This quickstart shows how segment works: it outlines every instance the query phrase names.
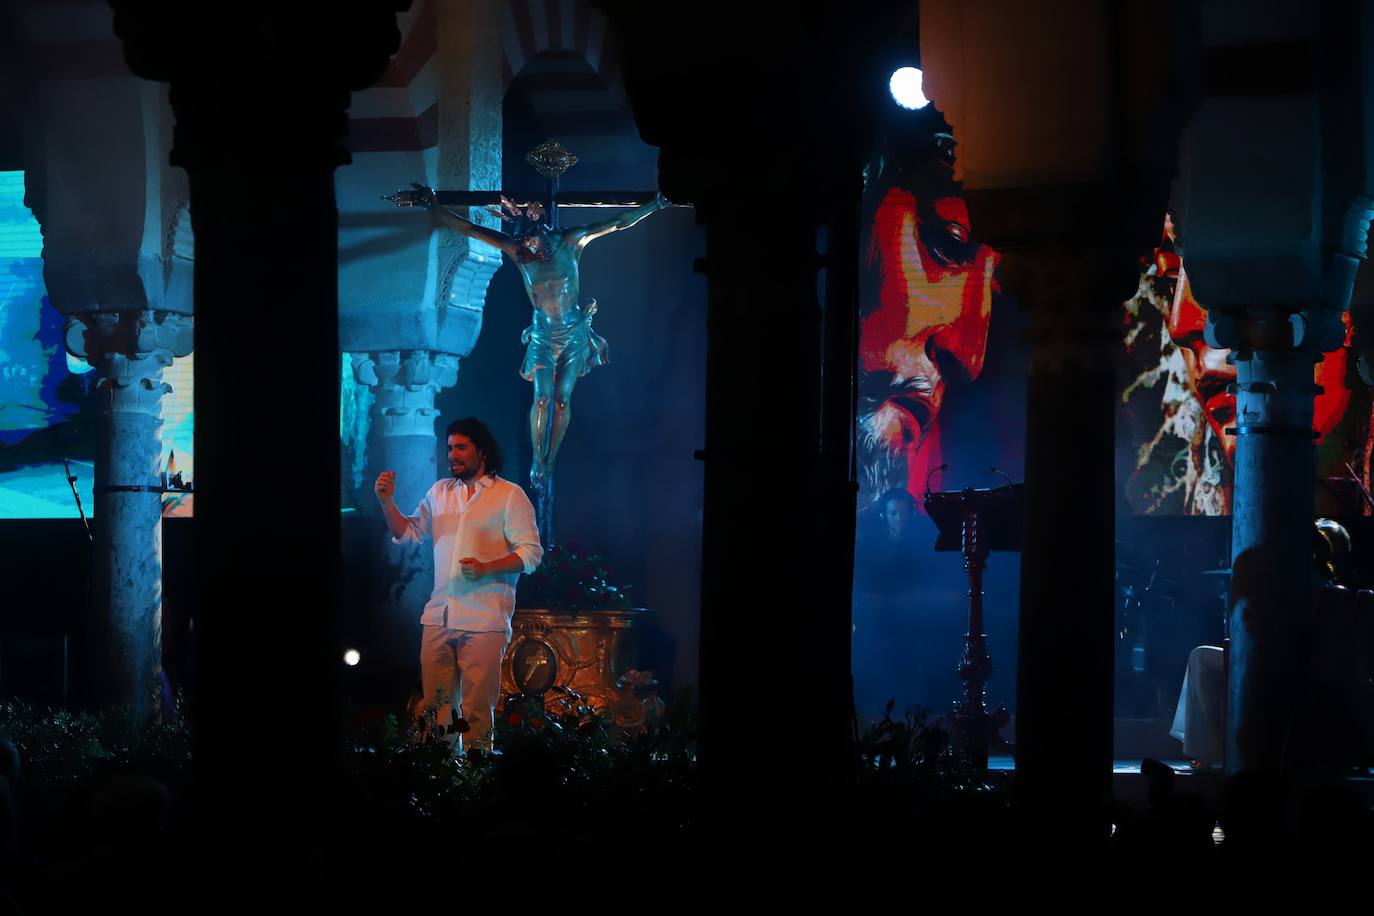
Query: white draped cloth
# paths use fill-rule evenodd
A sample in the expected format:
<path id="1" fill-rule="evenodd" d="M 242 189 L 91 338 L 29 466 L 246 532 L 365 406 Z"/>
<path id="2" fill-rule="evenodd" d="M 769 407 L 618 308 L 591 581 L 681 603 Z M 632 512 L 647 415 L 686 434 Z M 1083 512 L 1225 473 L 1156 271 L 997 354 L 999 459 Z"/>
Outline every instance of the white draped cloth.
<path id="1" fill-rule="evenodd" d="M 1226 688 L 1223 649 L 1215 646 L 1198 646 L 1190 654 L 1170 735 L 1182 742 L 1184 754 L 1191 759 L 1210 764 L 1221 764 L 1223 755 L 1224 737 L 1223 702 Z"/>

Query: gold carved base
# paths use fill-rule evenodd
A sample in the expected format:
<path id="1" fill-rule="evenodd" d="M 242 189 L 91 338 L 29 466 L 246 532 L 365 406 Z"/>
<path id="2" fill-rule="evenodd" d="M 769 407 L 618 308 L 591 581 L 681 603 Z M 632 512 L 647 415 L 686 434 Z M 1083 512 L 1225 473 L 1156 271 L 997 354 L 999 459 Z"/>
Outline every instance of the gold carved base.
<path id="1" fill-rule="evenodd" d="M 517 609 L 512 620 L 512 638 L 502 663 L 502 703 L 509 694 L 544 694 L 546 710 L 560 709 L 558 687 L 565 687 L 581 695 L 598 713 L 612 717 L 617 727 L 632 729 L 643 725 L 644 708 L 628 688 L 616 688 L 617 679 L 638 664 L 635 628 L 649 612 L 642 610 L 602 610 L 568 613 L 537 609 Z"/>

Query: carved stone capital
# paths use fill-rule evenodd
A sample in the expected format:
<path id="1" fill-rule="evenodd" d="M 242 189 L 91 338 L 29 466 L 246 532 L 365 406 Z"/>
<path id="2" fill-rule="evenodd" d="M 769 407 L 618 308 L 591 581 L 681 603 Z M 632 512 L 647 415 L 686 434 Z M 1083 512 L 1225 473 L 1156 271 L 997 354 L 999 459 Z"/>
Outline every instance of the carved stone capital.
<path id="1" fill-rule="evenodd" d="M 434 422 L 439 412 L 434 405 L 438 391 L 457 383 L 459 358 L 455 355 L 422 350 L 394 351 L 355 354 L 351 357 L 355 380 L 371 389 L 375 399 L 372 410 L 374 426 L 383 437 L 435 435 Z"/>
<path id="2" fill-rule="evenodd" d="M 161 380 L 163 371 L 172 364 L 173 358 L 189 355 L 193 346 L 193 323 L 191 317 L 177 313 L 145 310 L 134 312 L 87 312 L 70 317 L 65 329 L 65 344 L 71 354 L 85 359 L 96 369 L 98 390 L 110 392 L 104 408 L 110 413 L 142 413 L 158 417 L 160 398 L 173 389 Z"/>
<path id="3" fill-rule="evenodd" d="M 1133 259 L 1114 246 L 1076 245 L 1047 245 L 1031 250 L 1006 253 L 1002 262 L 1001 277 L 1003 287 L 1018 295 L 1029 319 L 1025 337 L 1030 346 L 1031 370 L 1055 373 L 1066 371 L 1104 371 L 1116 363 L 1123 333 L 1119 304 L 1129 298 Z"/>

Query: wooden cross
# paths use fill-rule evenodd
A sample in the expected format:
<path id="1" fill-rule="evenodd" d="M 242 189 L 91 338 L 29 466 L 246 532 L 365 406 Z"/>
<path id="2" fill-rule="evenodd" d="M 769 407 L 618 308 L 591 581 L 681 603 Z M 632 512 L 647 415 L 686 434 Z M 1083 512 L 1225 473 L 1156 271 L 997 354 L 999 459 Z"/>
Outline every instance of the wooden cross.
<path id="1" fill-rule="evenodd" d="M 463 191 L 435 190 L 434 199 L 438 205 L 461 207 L 480 207 L 501 205 L 502 197 L 523 208 L 536 201 L 542 204 L 550 227 L 558 228 L 558 208 L 633 208 L 650 202 L 657 194 L 653 191 L 591 191 L 560 195 L 558 187 L 562 175 L 577 162 L 577 157 L 554 140 L 549 140 L 526 154 L 525 161 L 546 179 L 543 194 L 475 190 Z"/>

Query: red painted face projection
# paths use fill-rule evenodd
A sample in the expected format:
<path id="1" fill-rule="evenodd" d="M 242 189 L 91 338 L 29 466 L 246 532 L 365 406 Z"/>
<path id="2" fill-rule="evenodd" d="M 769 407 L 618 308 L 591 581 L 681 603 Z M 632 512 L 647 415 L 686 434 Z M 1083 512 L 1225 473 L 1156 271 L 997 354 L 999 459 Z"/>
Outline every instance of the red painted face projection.
<path id="1" fill-rule="evenodd" d="M 939 422 L 948 383 L 976 379 L 983 370 L 998 254 L 972 237 L 965 201 L 947 186 L 922 198 L 906 187 L 894 186 L 885 191 L 870 219 L 866 253 L 867 281 L 861 288 L 860 374 L 861 378 L 860 441 L 864 506 L 891 488 L 903 488 L 916 495 L 924 491 L 928 472 L 942 463 Z"/>
<path id="2" fill-rule="evenodd" d="M 1176 254 L 1172 223 L 1167 223 L 1164 238 L 1152 264 L 1143 269 L 1137 296 L 1126 304 L 1128 362 L 1137 374 L 1123 387 L 1120 430 L 1126 429 L 1129 441 L 1117 444 L 1130 450 L 1133 461 L 1126 484 L 1126 499 L 1135 513 L 1149 514 L 1226 515 L 1231 511 L 1237 398 L 1227 388 L 1237 378 L 1229 349 L 1212 348 L 1205 340 L 1206 309 L 1194 298 L 1183 258 Z M 1365 469 L 1370 406 L 1367 391 L 1354 382 L 1350 358 L 1350 321 L 1346 314 L 1347 338 L 1342 348 L 1325 356 L 1315 369 L 1315 382 L 1323 388 L 1314 401 L 1314 429 L 1317 433 L 1319 478 L 1347 476 L 1346 463 Z M 1318 488 L 1316 511 L 1333 515 L 1362 512 L 1357 487 L 1337 481 Z M 1367 469 L 1358 474 L 1367 481 Z"/>

